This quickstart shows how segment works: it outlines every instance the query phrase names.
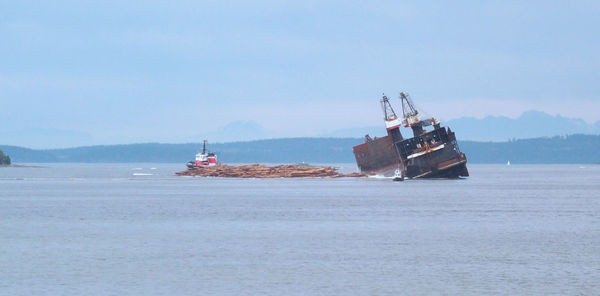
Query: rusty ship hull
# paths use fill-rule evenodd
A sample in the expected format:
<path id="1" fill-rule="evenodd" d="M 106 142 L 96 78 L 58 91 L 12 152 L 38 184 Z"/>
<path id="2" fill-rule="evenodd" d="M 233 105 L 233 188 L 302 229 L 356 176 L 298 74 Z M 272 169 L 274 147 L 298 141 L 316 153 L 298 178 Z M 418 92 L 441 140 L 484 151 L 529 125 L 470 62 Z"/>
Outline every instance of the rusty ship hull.
<path id="1" fill-rule="evenodd" d="M 457 178 L 469 176 L 466 156 L 459 149 L 455 134 L 449 128 L 441 127 L 438 121 L 434 119 L 423 120 L 411 120 L 410 116 L 415 116 L 416 111 L 405 116 L 404 121 L 399 121 L 388 100 L 384 95 L 383 104 L 388 135 L 383 137 L 373 139 L 367 135 L 364 143 L 353 147 L 356 162 L 361 172 L 371 175 L 379 175 L 390 177 L 400 175 L 404 178 Z M 412 128 L 415 137 L 405 139 L 403 138 L 399 128 L 402 122 L 405 122 L 404 126 Z M 422 126 L 433 126 L 433 130 L 426 131 Z"/>

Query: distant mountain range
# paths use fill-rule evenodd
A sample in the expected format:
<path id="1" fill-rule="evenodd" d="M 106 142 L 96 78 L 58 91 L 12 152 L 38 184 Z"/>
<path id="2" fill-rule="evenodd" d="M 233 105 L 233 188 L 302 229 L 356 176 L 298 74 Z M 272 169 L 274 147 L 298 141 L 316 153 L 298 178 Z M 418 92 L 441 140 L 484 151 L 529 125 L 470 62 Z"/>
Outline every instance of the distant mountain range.
<path id="1" fill-rule="evenodd" d="M 505 163 L 509 161 L 514 164 L 525 163 L 600 163 L 600 135 L 573 135 L 564 137 L 540 138 L 494 142 L 459 141 L 459 148 L 467 154 L 470 163 Z M 300 162 L 315 163 L 355 163 L 352 147 L 363 142 L 363 138 L 290 138 L 213 144 L 207 147 L 218 154 L 220 161 L 227 163 L 296 163 Z M 79 147 L 75 148 L 42 150 L 35 150 L 13 146 L 0 146 L 3 151 L 11 157 L 14 163 L 87 162 L 91 163 L 108 162 L 159 162 L 184 163 L 192 159 L 202 146 L 200 143 L 183 144 L 169 144 L 148 143 L 142 144 Z"/>
<path id="2" fill-rule="evenodd" d="M 600 134 L 600 120 L 594 124 L 589 124 L 581 119 L 563 117 L 559 115 L 553 116 L 543 112 L 535 111 L 528 111 L 523 113 L 519 118 L 514 119 L 502 116 L 490 116 L 480 119 L 470 117 L 466 117 L 442 122 L 442 125 L 450 127 L 456 133 L 459 140 L 484 141 L 507 141 L 511 139 L 522 139 L 542 137 L 564 136 L 575 134 L 591 134 L 595 135 Z M 378 136 L 384 136 L 386 132 L 382 121 L 381 126 L 363 127 L 351 128 L 338 130 L 322 135 L 332 137 L 358 137 L 367 134 Z M 403 129 L 403 134 L 407 136 L 412 136 L 412 132 L 407 129 Z"/>
<path id="3" fill-rule="evenodd" d="M 543 137 L 563 136 L 573 134 L 600 134 L 600 121 L 590 125 L 581 119 L 563 117 L 559 115 L 554 116 L 538 111 L 527 111 L 516 119 L 500 116 L 489 116 L 481 119 L 466 117 L 442 122 L 443 125 L 448 126 L 456 132 L 459 140 L 484 141 L 506 141 L 510 139 L 519 139 Z M 62 130 L 49 128 L 37 129 L 30 128 L 12 131 L 0 130 L 0 144 L 9 144 L 18 146 L 43 148 L 47 149 L 54 148 L 71 147 L 97 145 L 106 142 L 106 138 L 99 138 L 89 133 L 70 130 Z M 205 138 L 213 142 L 252 141 L 250 140 L 281 138 L 288 136 L 265 128 L 257 122 L 251 121 L 233 121 L 212 131 L 204 131 L 195 135 L 161 138 L 161 141 L 172 142 L 183 142 L 188 141 L 198 142 Z M 386 132 L 382 121 L 380 125 L 372 126 L 345 128 L 322 133 L 314 136 L 329 138 L 360 138 L 367 134 L 374 136 L 384 136 Z M 404 129 L 403 134 L 407 136 L 412 134 L 410 130 Z M 129 141 L 142 142 L 139 140 L 129 139 Z"/>
<path id="4" fill-rule="evenodd" d="M 209 139 L 214 142 L 224 142 L 245 141 L 261 139 L 274 138 L 276 137 L 275 133 L 266 129 L 255 121 L 233 121 L 215 130 L 202 134 L 195 135 L 194 138 L 199 139 Z"/>
<path id="5" fill-rule="evenodd" d="M 538 137 L 545 137 L 562 136 L 574 134 L 600 134 L 600 120 L 594 124 L 587 124 L 584 120 L 580 119 L 563 117 L 559 115 L 552 116 L 543 112 L 535 111 L 528 111 L 523 113 L 520 117 L 513 119 L 506 117 L 498 117 L 490 116 L 480 119 L 467 117 L 448 121 L 443 124 L 450 127 L 456 132 L 459 139 L 478 141 L 505 141 L 511 139 L 522 139 Z"/>
<path id="6" fill-rule="evenodd" d="M 10 131 L 0 131 L 0 143 L 17 143 L 20 145 L 30 147 L 43 147 L 47 148 L 68 147 L 95 144 L 92 134 L 78 131 L 47 128 L 27 128 L 25 129 L 18 129 Z"/>

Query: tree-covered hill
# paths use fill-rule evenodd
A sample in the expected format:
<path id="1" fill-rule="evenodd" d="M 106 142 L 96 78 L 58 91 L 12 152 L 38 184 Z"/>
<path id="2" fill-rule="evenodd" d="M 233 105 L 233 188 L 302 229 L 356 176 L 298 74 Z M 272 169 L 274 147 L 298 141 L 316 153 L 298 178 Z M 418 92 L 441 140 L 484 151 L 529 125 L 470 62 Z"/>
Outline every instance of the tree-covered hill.
<path id="1" fill-rule="evenodd" d="M 460 147 L 467 155 L 470 163 L 505 163 L 508 161 L 515 164 L 574 163 L 600 163 L 600 136 L 596 135 L 570 135 L 572 136 L 560 137 L 527 139 L 504 142 L 473 142 L 469 141 L 459 142 Z"/>
<path id="2" fill-rule="evenodd" d="M 11 160 L 10 156 L 4 154 L 4 153 L 0 148 L 0 165 L 9 165 L 11 164 Z"/>
<path id="3" fill-rule="evenodd" d="M 600 163 L 600 135 L 573 135 L 565 137 L 541 138 L 518 140 L 503 142 L 485 142 L 459 141 L 460 149 L 465 152 L 470 163 L 525 163 Z M 361 138 L 287 138 L 255 141 L 208 144 L 208 149 L 217 153 L 220 161 L 227 163 L 295 163 L 299 162 L 316 163 L 354 163 L 352 147 L 363 142 Z M 202 143 L 176 144 L 145 143 L 139 144 L 82 147 L 62 149 L 36 150 L 12 146 L 0 146 L 6 153 L 10 154 L 15 162 L 26 163 L 61 162 L 168 162 L 183 163 L 192 159 L 196 153 L 202 149 Z"/>

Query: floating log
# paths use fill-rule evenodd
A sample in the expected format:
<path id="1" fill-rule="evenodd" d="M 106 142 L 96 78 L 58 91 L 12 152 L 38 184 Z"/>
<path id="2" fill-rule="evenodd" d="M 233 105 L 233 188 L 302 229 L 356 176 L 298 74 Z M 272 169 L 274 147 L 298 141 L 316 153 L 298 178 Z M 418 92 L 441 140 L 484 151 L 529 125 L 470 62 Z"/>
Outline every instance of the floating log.
<path id="1" fill-rule="evenodd" d="M 226 177 L 249 178 L 287 178 L 310 177 L 325 177 L 329 178 L 350 177 L 364 177 L 368 175 L 362 173 L 352 173 L 346 174 L 338 172 L 335 167 L 327 166 L 323 167 L 319 166 L 295 165 L 285 165 L 267 166 L 258 164 L 240 165 L 228 165 L 220 164 L 216 166 L 207 166 L 190 168 L 185 171 L 177 172 L 176 175 L 183 176 L 197 176 Z"/>

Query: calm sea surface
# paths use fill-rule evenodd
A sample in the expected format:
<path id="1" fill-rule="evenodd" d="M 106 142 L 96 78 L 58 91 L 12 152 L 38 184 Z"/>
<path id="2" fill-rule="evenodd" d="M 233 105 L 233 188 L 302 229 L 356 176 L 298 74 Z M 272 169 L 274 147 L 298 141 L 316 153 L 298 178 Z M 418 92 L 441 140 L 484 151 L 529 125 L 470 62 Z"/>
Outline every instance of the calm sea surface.
<path id="1" fill-rule="evenodd" d="M 42 168 L 0 168 L 0 295 L 600 295 L 600 165 L 468 165 L 472 177 L 461 180 L 425 180 L 398 182 L 382 179 L 235 179 L 176 177 L 172 173 L 185 168 L 180 164 L 49 164 Z M 347 164 L 342 170 L 352 171 L 355 167 Z"/>

